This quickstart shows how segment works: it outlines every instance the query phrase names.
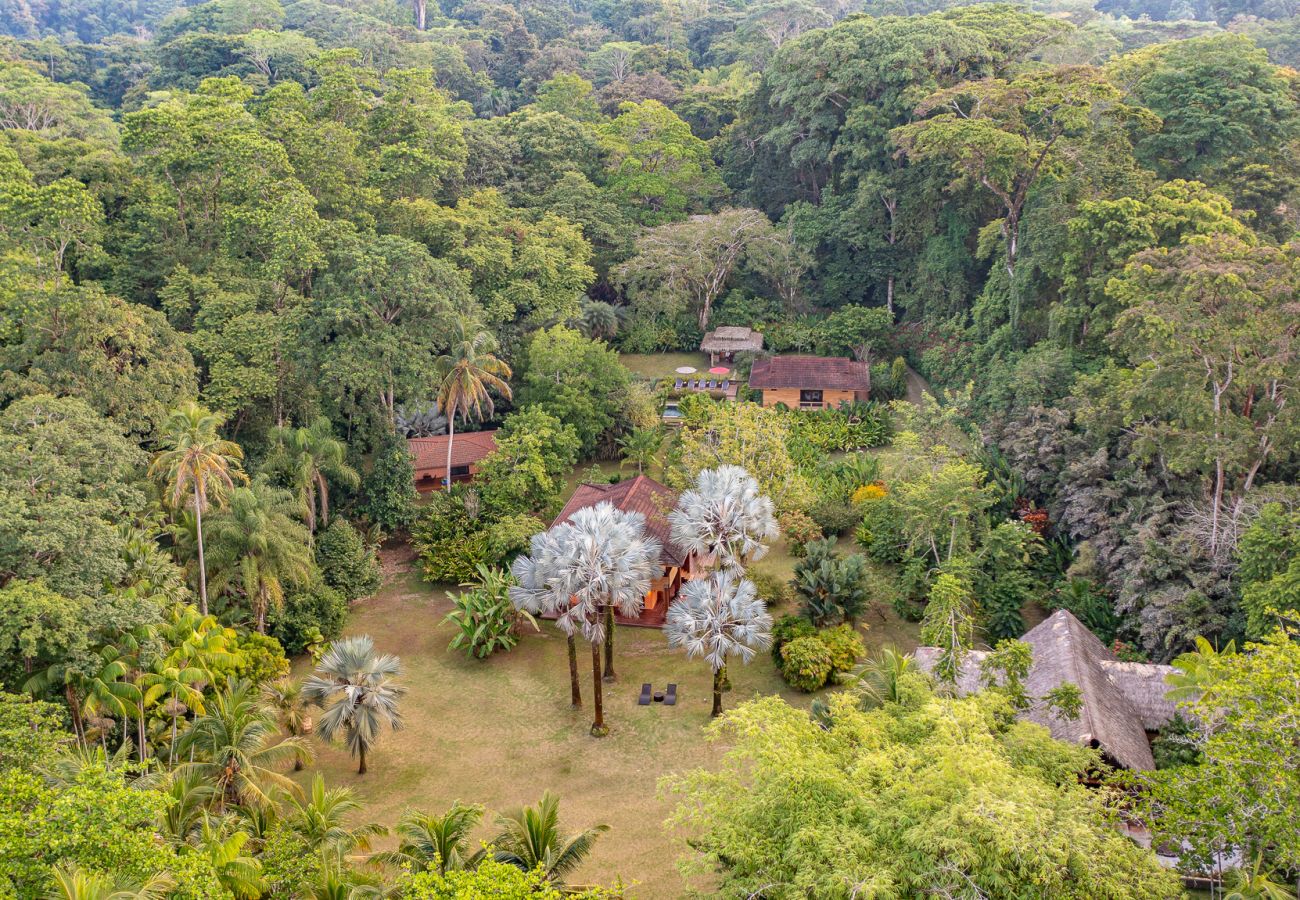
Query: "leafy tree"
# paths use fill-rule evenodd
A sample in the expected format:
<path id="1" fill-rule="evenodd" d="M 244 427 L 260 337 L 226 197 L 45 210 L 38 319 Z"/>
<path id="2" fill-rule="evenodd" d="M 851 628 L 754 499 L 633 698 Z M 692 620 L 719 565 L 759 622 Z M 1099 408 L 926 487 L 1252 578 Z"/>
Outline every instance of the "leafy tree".
<path id="1" fill-rule="evenodd" d="M 72 598 L 51 591 L 43 581 L 27 581 L 15 580 L 0 588 L 0 659 L 4 660 L 3 672 L 7 683 L 18 683 L 37 670 L 79 654 L 87 647 L 86 616 L 90 600 L 84 597 Z"/>
<path id="2" fill-rule="evenodd" d="M 733 572 L 725 570 L 713 574 L 706 580 L 694 580 L 685 585 L 679 598 L 669 609 L 664 631 L 670 646 L 685 649 L 688 658 L 702 657 L 713 669 L 713 702 L 711 716 L 716 717 L 722 713 L 722 692 L 727 681 L 726 668 L 728 657 L 737 656 L 746 664 L 759 652 L 771 644 L 771 618 L 763 601 L 757 598 L 753 582 L 738 579 Z"/>
<path id="3" fill-rule="evenodd" d="M 589 853 L 597 837 L 609 829 L 607 825 L 595 825 L 574 834 L 566 834 L 559 823 L 559 798 L 547 791 L 535 807 L 528 807 L 497 817 L 501 832 L 491 843 L 495 861 L 516 866 L 524 872 L 538 871 L 549 882 L 558 884 L 579 865 Z"/>
<path id="4" fill-rule="evenodd" d="M 392 430 L 384 429 L 381 434 L 378 445 L 373 455 L 371 468 L 363 480 L 361 509 L 370 521 L 387 531 L 391 531 L 409 524 L 413 515 L 414 504 L 418 496 L 414 482 L 414 470 L 410 453 L 405 440 Z"/>
<path id="5" fill-rule="evenodd" d="M 366 754 L 373 749 L 383 727 L 398 730 L 404 725 L 397 704 L 407 689 L 391 680 L 400 675 L 400 660 L 389 654 L 377 654 L 370 636 L 356 636 L 342 639 L 333 643 L 320 659 L 316 672 L 304 682 L 303 695 L 306 702 L 321 706 L 323 713 L 317 725 L 317 731 L 327 742 L 337 735 L 343 735 L 350 754 L 360 758 L 358 774 L 366 774 Z"/>
<path id="6" fill-rule="evenodd" d="M 609 192 L 631 209 L 637 221 L 645 225 L 656 225 L 681 219 L 688 211 L 705 206 L 721 190 L 721 183 L 705 142 L 691 134 L 690 126 L 657 99 L 638 103 L 623 103 L 618 116 L 601 128 L 602 132 L 615 151 L 607 185 Z"/>
<path id="7" fill-rule="evenodd" d="M 851 884 L 864 891 L 914 892 L 939 890 L 956 895 L 972 890 L 1029 898 L 1045 890 L 1066 899 L 1107 895 L 1171 899 L 1182 895 L 1178 878 L 1116 831 L 1096 796 L 1074 778 L 1097 763 L 1094 751 L 1054 741 L 1040 726 L 1010 721 L 1004 699 L 989 693 L 959 700 L 930 697 L 922 684 L 909 705 L 864 712 L 851 692 L 830 695 L 822 721 L 774 697 L 749 702 L 712 725 L 711 734 L 731 747 L 719 771 L 700 770 L 668 781 L 683 799 L 671 823 L 692 828 L 698 862 L 719 873 L 718 894 L 744 897 L 758 890 L 782 897 L 833 895 Z M 799 840 L 769 840 L 773 834 L 801 835 Z"/>
<path id="8" fill-rule="evenodd" d="M 935 668 L 935 674 L 942 681 L 955 685 L 965 654 L 973 647 L 976 600 L 969 585 L 959 576 L 944 572 L 936 577 L 930 591 L 921 628 L 921 640 L 924 644 L 940 648 L 941 656 Z"/>
<path id="9" fill-rule="evenodd" d="M 573 329 L 559 325 L 535 332 L 529 342 L 522 374 L 518 401 L 521 407 L 535 406 L 574 429 L 581 443 L 582 456 L 591 455 L 606 435 L 621 425 L 619 420 L 628 403 L 630 375 L 620 362 L 617 355 L 601 341 L 589 340 Z"/>
<path id="10" fill-rule="evenodd" d="M 381 582 L 380 566 L 374 548 L 368 545 L 356 528 L 345 520 L 336 518 L 321 534 L 316 543 L 316 561 L 326 584 L 340 591 L 348 602 L 374 594 Z"/>
<path id="11" fill-rule="evenodd" d="M 455 421 L 458 414 L 464 420 L 474 417 L 479 420 L 494 413 L 494 403 L 490 391 L 494 390 L 508 401 L 512 396 L 508 380 L 512 376 L 511 368 L 493 354 L 495 339 L 491 334 L 474 323 L 462 319 L 457 322 L 457 332 L 450 351 L 437 359 L 438 404 L 448 419 L 448 439 L 445 485 L 450 486 L 452 479 L 452 459 Z"/>
<path id="12" fill-rule="evenodd" d="M 1300 516 L 1286 511 L 1279 503 L 1269 503 L 1264 506 L 1242 534 L 1237 546 L 1237 577 L 1241 585 L 1241 604 L 1245 613 L 1247 633 L 1252 638 L 1261 638 L 1277 625 L 1278 616 L 1290 616 L 1300 609 L 1300 594 L 1296 593 L 1300 580 Z"/>
<path id="13" fill-rule="evenodd" d="M 202 516 L 212 503 L 223 505 L 228 492 L 234 489 L 236 480 L 246 479 L 239 466 L 244 454 L 238 445 L 219 437 L 220 418 L 194 403 L 188 403 L 173 411 L 163 429 L 163 448 L 154 457 L 149 470 L 151 475 L 165 482 L 172 509 L 188 506 L 195 520 L 199 572 L 200 611 L 205 616 L 208 611 L 208 591 Z"/>
<path id="14" fill-rule="evenodd" d="M 974 590 L 980 601 L 987 631 L 993 639 L 1018 638 L 1025 630 L 1022 610 L 1028 602 L 1041 594 L 1041 586 L 1032 571 L 1033 556 L 1042 551 L 1042 539 L 1024 522 L 1007 521 L 996 526 L 985 536 L 978 552 L 978 569 L 974 577 Z"/>
<path id="15" fill-rule="evenodd" d="M 575 430 L 538 406 L 527 406 L 506 417 L 496 435 L 496 450 L 480 463 L 478 477 L 483 508 L 489 516 L 501 519 L 523 512 L 546 516 L 554 512 L 565 483 L 564 479 L 577 462 L 580 446 Z"/>
<path id="16" fill-rule="evenodd" d="M 355 488 L 360 482 L 359 474 L 346 462 L 346 445 L 335 438 L 329 420 L 322 417 L 313 421 L 310 425 L 298 428 L 278 427 L 271 431 L 270 436 L 274 448 L 266 464 L 268 469 L 282 471 L 287 474 L 306 512 L 308 530 L 314 534 L 318 527 L 317 510 L 319 505 L 319 526 L 329 526 L 329 478 Z"/>

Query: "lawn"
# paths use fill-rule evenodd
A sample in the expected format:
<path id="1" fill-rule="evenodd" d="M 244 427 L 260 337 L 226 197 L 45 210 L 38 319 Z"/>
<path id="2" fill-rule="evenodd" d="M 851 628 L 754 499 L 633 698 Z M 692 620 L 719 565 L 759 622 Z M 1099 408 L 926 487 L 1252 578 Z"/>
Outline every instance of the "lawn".
<path id="1" fill-rule="evenodd" d="M 695 352 L 692 353 L 620 354 L 620 359 L 624 366 L 636 375 L 654 379 L 671 378 L 675 376 L 675 369 L 679 367 L 690 366 L 705 374 L 709 367 L 709 359 L 706 354 Z"/>
<path id="2" fill-rule="evenodd" d="M 622 876 L 636 898 L 677 898 L 686 890 L 674 863 L 686 850 L 681 835 L 669 834 L 662 825 L 675 803 L 657 789 L 661 776 L 717 763 L 721 749 L 705 742 L 712 677 L 703 665 L 670 650 L 658 630 L 622 627 L 617 631 L 618 684 L 605 686 L 606 717 L 613 731 L 605 740 L 589 737 L 590 709 L 570 711 L 565 643 L 550 624 L 539 634 L 528 633 L 514 651 L 478 662 L 446 647 L 453 631 L 441 621 L 450 607 L 444 592 L 422 582 L 408 558 L 387 554 L 385 583 L 377 597 L 354 606 L 345 633 L 371 635 L 380 649 L 400 655 L 403 665 L 405 730 L 383 736 L 365 776 L 356 776 L 354 763 L 342 749 L 317 744 L 318 760 L 300 778 L 304 783 L 319 770 L 330 784 L 352 786 L 364 806 L 359 820 L 392 825 L 408 807 L 441 813 L 453 800 L 480 803 L 495 811 L 535 802 L 547 788 L 560 795 L 562 820 L 573 827 L 605 822 L 610 827 L 574 880 L 607 884 Z M 778 693 L 805 709 L 813 698 L 788 690 L 765 653 L 748 666 L 732 666 L 728 706 L 757 695 Z M 865 637 L 871 646 L 887 640 L 914 645 L 913 629 L 872 613 Z M 635 699 L 644 680 L 661 689 L 670 680 L 679 684 L 679 705 L 638 707 Z M 590 676 L 587 668 L 583 696 L 590 703 Z M 380 848 L 393 845 L 392 837 L 377 840 Z M 299 661 L 297 675 L 305 674 L 307 663 Z M 478 836 L 491 837 L 487 824 Z"/>

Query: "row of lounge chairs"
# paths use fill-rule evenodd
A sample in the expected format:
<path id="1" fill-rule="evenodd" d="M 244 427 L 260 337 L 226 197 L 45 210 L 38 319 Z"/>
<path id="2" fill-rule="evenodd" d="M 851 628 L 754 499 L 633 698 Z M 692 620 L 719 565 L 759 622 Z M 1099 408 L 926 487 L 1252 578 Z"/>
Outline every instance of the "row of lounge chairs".
<path id="1" fill-rule="evenodd" d="M 676 378 L 673 389 L 680 390 L 707 391 L 727 391 L 731 383 L 729 379 L 704 379 Z"/>

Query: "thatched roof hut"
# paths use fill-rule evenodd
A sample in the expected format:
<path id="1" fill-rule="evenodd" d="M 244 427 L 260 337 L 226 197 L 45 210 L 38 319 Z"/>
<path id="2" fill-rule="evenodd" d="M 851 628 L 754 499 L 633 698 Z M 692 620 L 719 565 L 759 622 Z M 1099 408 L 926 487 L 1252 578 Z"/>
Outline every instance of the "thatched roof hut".
<path id="1" fill-rule="evenodd" d="M 1021 717 L 1047 727 L 1055 738 L 1093 746 L 1116 765 L 1135 770 L 1152 770 L 1155 766 L 1148 735 L 1157 731 L 1171 720 L 1177 707 L 1166 699 L 1164 677 L 1174 670 L 1169 666 L 1120 662 L 1108 648 L 1069 612 L 1061 609 L 1022 637 L 1033 651 L 1033 661 L 1025 685 L 1030 696 L 1041 698 L 1054 688 L 1068 682 L 1077 685 L 1084 701 L 1079 717 L 1065 721 L 1038 703 Z M 956 683 L 960 695 L 981 689 L 981 666 L 990 654 L 975 650 L 965 657 Z M 919 668 L 931 672 L 940 657 L 939 648 L 921 647 L 914 655 Z"/>
<path id="2" fill-rule="evenodd" d="M 734 360 L 735 354 L 743 352 L 760 352 L 763 347 L 763 334 L 746 327 L 732 326 L 723 326 L 705 334 L 700 346 L 701 351 L 709 354 L 711 363 Z"/>

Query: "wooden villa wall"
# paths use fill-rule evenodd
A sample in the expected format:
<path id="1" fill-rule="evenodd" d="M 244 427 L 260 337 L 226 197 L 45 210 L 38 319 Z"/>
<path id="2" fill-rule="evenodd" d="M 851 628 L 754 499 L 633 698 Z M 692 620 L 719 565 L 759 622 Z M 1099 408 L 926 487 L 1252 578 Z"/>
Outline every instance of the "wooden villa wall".
<path id="1" fill-rule="evenodd" d="M 793 409 L 799 408 L 800 400 L 800 388 L 788 388 L 784 389 L 763 389 L 762 394 L 762 406 L 769 407 L 782 403 Z M 865 393 L 846 390 L 823 390 L 823 405 L 833 408 L 837 407 L 840 403 L 866 399 Z"/>

